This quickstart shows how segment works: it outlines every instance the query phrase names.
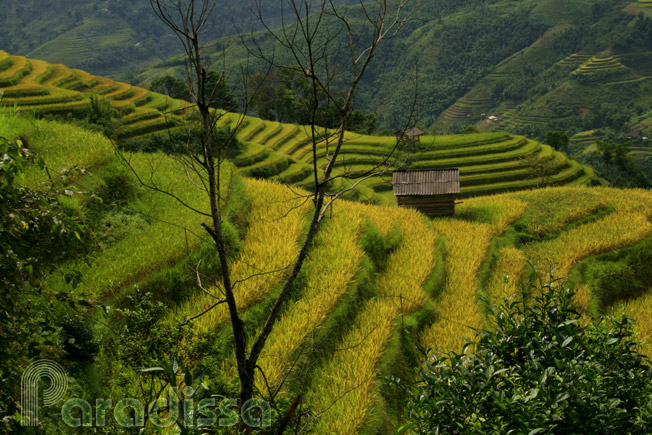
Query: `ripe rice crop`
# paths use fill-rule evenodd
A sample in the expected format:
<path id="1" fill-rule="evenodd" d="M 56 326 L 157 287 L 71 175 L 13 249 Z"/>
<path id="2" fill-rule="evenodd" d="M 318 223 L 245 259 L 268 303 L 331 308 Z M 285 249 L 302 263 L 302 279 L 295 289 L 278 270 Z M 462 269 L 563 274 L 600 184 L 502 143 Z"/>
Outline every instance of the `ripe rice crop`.
<path id="1" fill-rule="evenodd" d="M 322 324 L 337 302 L 346 291 L 355 275 L 364 254 L 360 246 L 356 243 L 364 221 L 360 206 L 349 202 L 338 204 L 338 211 L 332 219 L 326 221 L 315 240 L 315 244 L 303 268 L 309 272 L 301 298 L 290 307 L 279 319 L 268 339 L 260 359 L 259 363 L 271 387 L 275 388 L 289 370 L 296 352 L 312 332 Z M 262 384 L 261 378 L 257 383 Z"/>
<path id="2" fill-rule="evenodd" d="M 608 197 L 609 202 L 615 206 L 617 211 L 642 213 L 650 219 L 652 219 L 652 192 L 648 190 L 638 189 L 629 189 L 625 190 L 621 189 L 605 188 L 597 189 Z"/>
<path id="3" fill-rule="evenodd" d="M 513 247 L 505 247 L 499 251 L 495 266 L 487 287 L 487 293 L 489 304 L 493 306 L 499 306 L 506 299 L 515 295 L 518 296 L 519 286 L 520 279 L 525 269 L 526 265 L 525 257 L 523 252 Z"/>
<path id="4" fill-rule="evenodd" d="M 617 304 L 609 308 L 608 314 L 613 315 L 619 315 L 622 306 L 626 315 L 635 320 L 634 329 L 638 335 L 638 339 L 644 343 L 643 353 L 652 359 L 652 288 L 647 293 L 637 298 L 626 301 L 621 304 Z"/>
<path id="5" fill-rule="evenodd" d="M 649 235 L 652 230 L 652 225 L 644 214 L 636 212 L 622 211 L 617 211 L 597 221 L 585 224 L 563 233 L 557 238 L 553 240 L 536 243 L 526 246 L 524 250 L 528 259 L 533 263 L 538 270 L 546 272 L 554 265 L 556 270 L 556 276 L 566 276 L 572 267 L 581 259 L 604 252 L 634 244 Z"/>
<path id="6" fill-rule="evenodd" d="M 287 273 L 287 267 L 291 265 L 298 254 L 298 242 L 305 227 L 305 216 L 312 204 L 305 201 L 285 186 L 278 183 L 252 180 L 246 180 L 247 191 L 252 200 L 248 219 L 250 223 L 239 258 L 231 266 L 232 281 L 238 283 L 234 290 L 237 306 L 243 309 L 265 298 Z M 220 305 L 194 323 L 198 330 L 209 330 L 228 319 L 228 308 L 224 305 Z M 185 316 L 202 312 L 214 303 L 214 299 L 202 293 L 195 298 L 177 309 L 177 314 Z M 291 213 L 287 212 L 291 207 L 296 207 Z M 211 288 L 212 292 L 220 292 L 215 288 Z"/>
<path id="7" fill-rule="evenodd" d="M 396 320 L 404 313 L 408 314 L 419 308 L 427 298 L 422 287 L 433 266 L 435 238 L 427 229 L 421 216 L 414 211 L 406 210 L 395 211 L 390 209 L 379 208 L 369 212 L 370 216 L 382 231 L 386 231 L 393 222 L 387 217 L 392 216 L 399 225 L 403 233 L 403 241 L 397 250 L 390 255 L 386 269 L 378 281 L 378 296 L 365 303 L 350 329 L 338 345 L 338 351 L 313 375 L 313 383 L 306 396 L 306 400 L 316 412 L 325 411 L 315 421 L 312 430 L 316 433 L 334 433 L 349 434 L 356 433 L 367 418 L 376 394 L 376 367 L 389 340 Z"/>
<path id="8" fill-rule="evenodd" d="M 49 93 L 44 95 L 29 96 L 21 97 L 12 97 L 4 98 L 2 102 L 9 104 L 16 104 L 20 107 L 24 106 L 39 105 L 48 105 L 59 104 L 82 100 L 83 96 L 77 92 L 56 88 L 49 88 Z"/>
<path id="9" fill-rule="evenodd" d="M 51 75 L 46 79 L 42 83 L 43 85 L 54 86 L 54 84 L 59 82 L 73 75 L 72 71 L 64 65 L 58 64 L 53 64 L 52 66 L 53 70 Z"/>
<path id="10" fill-rule="evenodd" d="M 424 347 L 444 351 L 461 348 L 463 344 L 462 335 L 472 335 L 472 331 L 466 328 L 476 328 L 481 326 L 482 318 L 479 305 L 476 300 L 475 296 L 478 292 L 477 273 L 483 261 L 490 244 L 492 234 L 491 227 L 485 224 L 466 222 L 452 219 L 447 221 L 442 220 L 433 222 L 433 227 L 437 235 L 443 238 L 446 248 L 447 255 L 446 259 L 447 281 L 444 291 L 435 301 L 436 321 L 422 333 L 421 342 Z"/>
<path id="11" fill-rule="evenodd" d="M 71 101 L 64 103 L 42 104 L 37 104 L 21 107 L 19 105 L 17 112 L 40 113 L 38 114 L 51 113 L 70 113 L 83 110 L 90 105 L 89 104 L 88 100 L 82 99 L 78 101 Z M 11 112 L 14 108 L 10 107 L 7 111 Z M 4 108 L 0 108 L 1 112 Z"/>
<path id="12" fill-rule="evenodd" d="M 458 212 L 460 216 L 487 223 L 468 222 L 456 219 L 436 220 L 432 222 L 435 233 L 444 240 L 447 255 L 446 260 L 447 280 L 444 292 L 435 300 L 436 320 L 421 336 L 421 342 L 424 347 L 444 351 L 461 348 L 464 342 L 461 334 L 473 334 L 467 327 L 478 328 L 482 323 L 482 317 L 479 305 L 475 297 L 479 290 L 477 279 L 477 274 L 489 248 L 492 237 L 505 231 L 510 224 L 522 216 L 525 210 L 525 203 L 505 195 L 497 195 L 492 197 L 478 198 L 465 202 Z"/>
<path id="13" fill-rule="evenodd" d="M 4 71 L 7 68 L 12 64 L 12 59 L 10 55 L 6 52 L 2 50 L 0 50 L 0 71 Z"/>
<path id="14" fill-rule="evenodd" d="M 16 85 L 8 87 L 2 89 L 3 93 L 3 98 L 6 103 L 6 99 L 11 98 L 16 98 L 14 99 L 37 96 L 49 95 L 50 91 L 48 89 L 33 82 L 22 82 Z M 15 100 L 16 104 L 20 103 L 20 100 Z"/>
<path id="15" fill-rule="evenodd" d="M 527 211 L 521 222 L 521 226 L 529 233 L 540 236 L 559 232 L 570 223 L 583 219 L 601 210 L 608 208 L 609 204 L 607 197 L 597 190 L 589 190 L 576 187 L 555 187 L 520 193 L 514 195 L 528 203 Z"/>

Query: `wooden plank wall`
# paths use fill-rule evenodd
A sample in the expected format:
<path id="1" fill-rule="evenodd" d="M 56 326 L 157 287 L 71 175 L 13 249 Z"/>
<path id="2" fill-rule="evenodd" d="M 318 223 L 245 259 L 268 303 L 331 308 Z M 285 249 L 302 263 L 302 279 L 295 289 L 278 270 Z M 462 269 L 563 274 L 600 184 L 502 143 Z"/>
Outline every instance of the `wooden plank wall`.
<path id="1" fill-rule="evenodd" d="M 415 208 L 429 217 L 453 216 L 455 207 L 455 195 L 437 195 L 435 196 L 397 196 L 397 205 L 401 207 Z"/>

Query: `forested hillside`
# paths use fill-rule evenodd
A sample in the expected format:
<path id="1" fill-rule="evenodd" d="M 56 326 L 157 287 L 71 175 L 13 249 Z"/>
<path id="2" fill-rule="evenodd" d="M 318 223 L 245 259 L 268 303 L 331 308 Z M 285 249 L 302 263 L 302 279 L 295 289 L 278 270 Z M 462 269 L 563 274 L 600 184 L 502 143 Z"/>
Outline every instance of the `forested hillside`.
<path id="1" fill-rule="evenodd" d="M 148 0 L 58 0 L 47 2 L 36 0 L 3 0 L 0 10 L 0 49 L 14 53 L 82 69 L 107 76 L 129 75 L 158 63 L 178 51 L 177 40 L 155 16 Z M 250 18 L 250 8 L 255 2 L 236 2 L 225 0 L 217 0 L 214 15 L 214 25 L 207 31 L 206 38 L 211 39 L 246 31 L 261 26 Z M 275 1 L 263 0 L 260 12 L 275 25 L 279 25 L 280 4 Z M 341 0 L 334 3 L 345 4 L 348 0 Z"/>

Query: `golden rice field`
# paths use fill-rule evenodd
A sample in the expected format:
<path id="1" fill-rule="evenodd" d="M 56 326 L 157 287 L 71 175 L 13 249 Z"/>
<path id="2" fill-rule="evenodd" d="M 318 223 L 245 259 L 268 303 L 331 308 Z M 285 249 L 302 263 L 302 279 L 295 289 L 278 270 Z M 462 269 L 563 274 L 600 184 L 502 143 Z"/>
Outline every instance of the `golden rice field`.
<path id="1" fill-rule="evenodd" d="M 481 294 L 494 306 L 505 297 L 519 293 L 521 278 L 531 272 L 528 262 L 544 272 L 553 267 L 557 276 L 567 276 L 580 262 L 595 255 L 634 245 L 652 234 L 652 195 L 651 191 L 564 186 L 464 199 L 454 217 L 429 220 L 414 210 L 339 200 L 329 212 L 310 252 L 296 293 L 286 304 L 258 364 L 271 388 L 281 390 L 280 398 L 292 398 L 301 395 L 311 433 L 363 434 L 384 400 L 380 371 L 393 343 L 407 335 L 413 343 L 442 352 L 461 349 L 465 336 L 472 336 L 472 329 L 489 324 Z M 241 249 L 231 262 L 237 305 L 244 313 L 269 298 L 282 282 L 305 234 L 312 203 L 301 196 L 302 191 L 277 182 L 243 179 L 249 201 Z M 134 213 L 146 215 L 150 220 L 110 246 L 89 255 L 81 289 L 102 300 L 131 291 L 140 280 L 178 261 L 200 244 L 202 218 L 187 211 L 170 199 L 143 190 L 131 204 Z M 53 172 L 75 164 L 99 171 L 113 159 L 113 148 L 106 138 L 68 126 L 0 113 L 0 136 L 29 135 L 34 150 L 42 154 Z M 198 207 L 206 207 L 204 196 L 167 155 L 127 154 L 131 162 L 141 172 L 156 168 L 151 178 L 173 189 L 182 199 Z M 387 241 L 398 228 L 402 237 L 387 256 L 385 267 L 370 274 L 364 296 L 357 287 L 372 258 L 361 243 L 372 222 Z M 640 338 L 649 343 L 652 338 L 652 291 L 624 302 L 624 311 L 635 319 Z M 174 306 L 166 321 L 191 317 L 213 304 L 213 299 L 196 289 L 190 298 Z M 198 334 L 216 332 L 230 327 L 223 304 L 194 322 Z M 47 285 L 53 290 L 65 289 L 64 276 L 74 265 L 64 265 L 47 279 Z M 337 314 L 347 307 L 352 309 L 334 337 L 325 337 Z M 594 289 L 581 283 L 577 301 L 587 306 L 592 302 Z M 441 287 L 433 291 L 426 287 L 434 271 L 441 275 Z M 399 415 L 383 421 L 389 433 L 402 423 Z M 233 360 L 226 356 L 222 367 L 227 378 L 234 373 Z M 27 182 L 36 187 L 46 180 L 44 175 L 34 173 Z M 408 328 L 402 322 L 420 313 L 426 313 Z M 98 181 L 90 175 L 84 184 L 91 190 Z M 267 387 L 260 377 L 256 382 L 264 397 Z M 219 294 L 219 288 L 206 281 L 209 290 Z M 184 234 L 183 226 L 195 231 L 198 236 Z M 329 341 L 322 353 L 313 347 Z M 307 362 L 303 354 L 320 356 Z M 619 310 L 620 302 L 609 309 Z"/>
<path id="2" fill-rule="evenodd" d="M 299 250 L 298 242 L 306 223 L 305 218 L 309 207 L 302 198 L 298 198 L 281 184 L 254 180 L 247 182 L 247 190 L 252 199 L 251 210 L 248 217 L 250 224 L 240 258 L 231 267 L 236 302 L 239 308 L 244 310 L 249 306 L 263 299 L 273 288 L 279 284 L 298 254 Z M 220 305 L 197 321 L 198 330 L 206 330 L 229 319 L 226 305 Z M 196 299 L 188 301 L 187 305 L 179 307 L 179 313 L 201 312 L 212 305 L 216 300 L 201 292 Z M 207 290 L 220 296 L 219 288 L 212 287 Z M 288 213 L 288 209 L 295 209 Z"/>

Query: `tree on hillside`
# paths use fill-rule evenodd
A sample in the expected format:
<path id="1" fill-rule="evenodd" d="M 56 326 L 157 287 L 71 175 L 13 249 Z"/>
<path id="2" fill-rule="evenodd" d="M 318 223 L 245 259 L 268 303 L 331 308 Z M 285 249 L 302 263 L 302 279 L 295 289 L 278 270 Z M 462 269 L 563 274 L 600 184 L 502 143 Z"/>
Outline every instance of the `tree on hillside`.
<path id="1" fill-rule="evenodd" d="M 169 75 L 168 75 L 154 80 L 150 85 L 150 90 L 176 99 L 190 100 L 190 94 L 187 83 L 177 79 Z"/>
<path id="2" fill-rule="evenodd" d="M 141 177 L 133 167 L 138 178 L 145 186 L 171 196 L 208 220 L 202 225 L 211 239 L 219 258 L 218 295 L 202 287 L 215 301 L 211 308 L 224 304 L 228 309 L 240 387 L 240 405 L 247 403 L 254 395 L 254 376 L 261 353 L 304 263 L 319 229 L 334 201 L 353 190 L 365 179 L 385 172 L 392 161 L 393 151 L 379 164 L 363 173 L 334 172 L 345 142 L 345 132 L 350 126 L 357 88 L 380 44 L 397 33 L 406 21 L 409 12 L 406 0 L 393 4 L 386 0 L 376 0 L 361 4 L 364 26 L 353 25 L 346 9 L 341 9 L 324 0 L 316 7 L 308 1 L 283 0 L 291 24 L 283 30 L 273 31 L 263 19 L 261 2 L 256 3 L 257 16 L 270 36 L 292 57 L 294 66 L 286 68 L 305 83 L 309 99 L 307 117 L 313 159 L 312 166 L 314 183 L 309 194 L 302 197 L 305 203 L 312 203 L 310 224 L 303 238 L 296 260 L 284 269 L 287 273 L 281 289 L 266 315 L 266 319 L 255 336 L 248 336 L 249 330 L 236 303 L 234 288 L 237 284 L 232 277 L 228 241 L 225 233 L 224 196 L 229 189 L 222 177 L 227 150 L 239 126 L 237 122 L 229 137 L 215 142 L 213 133 L 223 112 L 211 109 L 220 97 L 220 87 L 225 79 L 224 74 L 211 77 L 204 67 L 205 53 L 200 39 L 210 24 L 215 2 L 210 0 L 149 0 L 156 14 L 176 35 L 185 50 L 189 92 L 198 112 L 201 125 L 199 154 L 188 147 L 186 154 L 175 156 L 194 184 L 205 193 L 208 205 L 206 209 L 192 206 L 171 192 L 151 183 L 146 175 Z M 252 40 L 251 53 L 277 67 L 273 60 Z M 322 143 L 327 147 L 327 161 L 323 167 L 318 163 L 317 152 Z M 326 111 L 332 116 L 330 130 L 319 125 L 320 115 Z M 344 187 L 332 192 L 330 186 L 339 179 Z M 337 77 L 339 81 L 337 88 L 332 81 Z M 364 39 L 356 33 L 364 30 Z"/>
<path id="3" fill-rule="evenodd" d="M 315 117 L 316 123 L 322 127 L 336 128 L 339 120 L 335 105 L 330 104 L 329 92 L 320 89 L 315 95 L 311 90 L 309 80 L 298 65 L 289 65 L 270 69 L 267 73 L 255 73 L 248 78 L 248 85 L 252 92 L 252 106 L 258 115 L 264 119 L 289 123 L 310 124 L 310 109 L 316 102 L 319 108 Z M 377 113 L 366 113 L 358 109 L 351 112 L 348 124 L 349 130 L 363 134 L 370 134 L 376 131 L 377 123 Z M 337 98 L 342 102 L 345 96 L 337 94 Z"/>
<path id="4" fill-rule="evenodd" d="M 636 187 L 649 188 L 652 184 L 643 171 L 639 163 L 634 160 L 630 155 L 630 142 L 620 143 L 609 140 L 598 140 L 596 143 L 598 151 L 593 153 L 600 158 L 593 161 L 597 169 L 601 170 L 606 178 L 616 187 Z"/>
<path id="5" fill-rule="evenodd" d="M 61 199 L 76 194 L 75 187 L 66 182 L 80 174 L 74 169 L 58 174 L 52 172 L 48 183 L 37 188 L 31 188 L 24 185 L 24 173 L 30 165 L 46 169 L 44 161 L 30 150 L 26 140 L 10 140 L 0 137 L 0 298 L 2 305 L 0 312 L 0 416 L 0 430 L 10 434 L 20 430 L 14 415 L 20 414 L 26 419 L 35 417 L 20 407 L 20 376 L 30 360 L 41 358 L 45 355 L 63 355 L 71 350 L 57 336 L 57 327 L 60 323 L 59 314 L 77 310 L 77 304 L 82 298 L 71 293 L 46 291 L 42 278 L 61 262 L 68 261 L 85 248 L 82 239 L 84 232 L 84 223 L 80 217 L 64 206 Z M 76 287 L 79 283 L 79 276 L 69 275 L 66 279 Z"/>
<path id="6" fill-rule="evenodd" d="M 206 92 L 211 92 L 214 94 L 206 96 L 211 100 L 211 108 L 219 108 L 232 111 L 237 109 L 237 103 L 235 98 L 222 78 L 221 74 L 215 71 L 209 70 L 206 74 Z M 153 81 L 150 86 L 150 90 L 177 99 L 192 101 L 192 97 L 188 83 L 168 75 L 160 78 Z"/>
<path id="7" fill-rule="evenodd" d="M 569 140 L 568 136 L 566 132 L 560 131 L 548 131 L 546 135 L 546 143 L 551 146 L 556 150 L 560 150 L 564 149 L 568 146 Z"/>

